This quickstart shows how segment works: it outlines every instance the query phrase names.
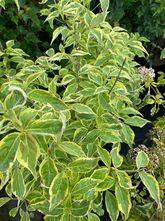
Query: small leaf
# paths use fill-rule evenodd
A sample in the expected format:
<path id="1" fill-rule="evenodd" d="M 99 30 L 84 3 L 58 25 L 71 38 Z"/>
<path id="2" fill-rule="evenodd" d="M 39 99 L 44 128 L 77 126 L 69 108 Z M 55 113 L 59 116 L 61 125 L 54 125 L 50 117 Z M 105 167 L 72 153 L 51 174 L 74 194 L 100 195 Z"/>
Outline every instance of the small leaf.
<path id="1" fill-rule="evenodd" d="M 0 142 L 0 171 L 6 171 L 15 160 L 16 156 L 16 154 L 19 144 L 19 134 L 17 133 L 11 133 L 13 134 L 9 134 L 3 138 Z"/>
<path id="2" fill-rule="evenodd" d="M 149 159 L 147 155 L 144 151 L 139 151 L 137 156 L 136 159 L 136 164 L 138 169 L 140 169 L 142 167 L 146 167 L 148 165 L 149 161 Z"/>
<path id="3" fill-rule="evenodd" d="M 105 200 L 106 208 L 112 221 L 117 221 L 119 214 L 118 204 L 116 198 L 111 192 L 107 191 L 106 190 Z"/>
<path id="4" fill-rule="evenodd" d="M 108 10 L 109 6 L 109 0 L 100 0 L 101 6 L 102 11 L 105 12 Z"/>
<path id="5" fill-rule="evenodd" d="M 90 171 L 94 168 L 96 167 L 98 160 L 99 159 L 93 158 L 80 158 L 76 160 L 75 160 L 70 163 L 69 163 L 68 167 L 72 170 L 77 173 L 86 173 Z"/>
<path id="6" fill-rule="evenodd" d="M 119 149 L 120 148 L 116 147 L 112 149 L 111 152 L 111 156 L 114 167 L 118 168 L 119 167 L 122 165 L 123 161 L 123 157 L 122 156 L 121 157 L 119 153 Z"/>
<path id="7" fill-rule="evenodd" d="M 50 119 L 46 119 L 48 120 L 36 120 L 30 124 L 26 130 L 26 131 L 31 133 L 32 134 L 36 135 L 49 136 L 55 136 L 59 133 L 61 132 L 62 128 L 62 122 L 58 120 Z"/>
<path id="8" fill-rule="evenodd" d="M 26 192 L 26 187 L 25 185 L 23 176 L 19 168 L 15 168 L 13 173 L 12 175 L 11 182 L 11 186 L 13 194 L 20 200 L 22 200 Z"/>
<path id="9" fill-rule="evenodd" d="M 12 208 L 9 212 L 9 214 L 11 217 L 15 217 L 17 215 L 19 208 L 20 207 L 16 207 Z"/>
<path id="10" fill-rule="evenodd" d="M 67 28 L 66 26 L 60 26 L 56 28 L 53 33 L 51 44 L 52 44 L 57 37 L 64 31 L 68 29 Z"/>
<path id="11" fill-rule="evenodd" d="M 14 0 L 18 10 L 19 12 L 20 10 L 19 0 Z"/>
<path id="12" fill-rule="evenodd" d="M 38 111 L 31 108 L 26 108 L 25 110 L 21 111 L 19 118 L 22 123 L 25 127 L 33 120 L 34 120 L 38 113 Z"/>
<path id="13" fill-rule="evenodd" d="M 79 195 L 83 194 L 81 195 L 88 193 L 90 190 L 91 192 L 91 189 L 95 188 L 99 182 L 98 180 L 87 177 L 88 178 L 84 178 L 82 179 L 73 187 L 72 192 L 73 195 Z"/>
<path id="14" fill-rule="evenodd" d="M 118 176 L 119 185 L 122 187 L 127 189 L 132 188 L 132 184 L 131 179 L 125 171 L 120 170 L 116 170 L 117 178 Z"/>
<path id="15" fill-rule="evenodd" d="M 102 149 L 104 148 L 98 146 L 98 148 L 97 149 L 101 159 L 107 167 L 110 167 L 111 163 L 111 158 L 109 153 L 106 149 Z"/>
<path id="16" fill-rule="evenodd" d="M 80 146 L 77 144 L 73 142 L 69 142 L 69 141 L 67 142 L 63 142 L 59 144 L 59 147 L 67 153 L 74 156 L 81 157 L 85 157 L 85 154 L 82 149 L 81 146 Z"/>
<path id="17" fill-rule="evenodd" d="M 104 20 L 104 15 L 100 13 L 101 14 L 96 14 L 93 18 L 91 22 L 91 26 L 96 27 L 94 26 L 99 26 L 101 22 L 102 23 Z"/>
<path id="18" fill-rule="evenodd" d="M 118 184 L 116 184 L 115 189 L 115 193 L 118 205 L 119 210 L 125 215 L 125 219 L 127 219 L 129 215 L 130 210 L 132 206 L 129 192 L 128 190 L 122 187 Z"/>
<path id="19" fill-rule="evenodd" d="M 52 210 L 56 207 L 64 200 L 68 193 L 68 180 L 67 176 L 63 173 L 60 173 L 56 175 L 52 182 L 49 190 L 50 200 L 50 210 Z"/>
<path id="20" fill-rule="evenodd" d="M 88 221 L 100 221 L 100 219 L 97 215 L 93 213 L 89 213 L 88 216 Z"/>
<path id="21" fill-rule="evenodd" d="M 11 200 L 11 198 L 7 197 L 2 197 L 4 198 L 0 198 L 0 207 L 1 207 Z"/>
<path id="22" fill-rule="evenodd" d="M 156 179 L 151 175 L 145 172 L 139 172 L 139 175 L 143 183 L 146 187 L 150 194 L 153 199 L 158 203 L 159 207 L 160 208 L 161 208 L 160 197 L 160 192 L 159 185 Z"/>
<path id="23" fill-rule="evenodd" d="M 56 111 L 60 111 L 68 109 L 67 108 L 67 107 L 60 99 L 56 97 L 51 95 L 49 92 L 43 90 L 37 89 L 35 89 L 31 91 L 30 92 L 28 95 L 29 98 L 35 101 L 39 102 L 43 104 L 50 104 Z"/>
<path id="24" fill-rule="evenodd" d="M 49 156 L 48 158 L 44 159 L 40 165 L 39 169 L 39 173 L 41 177 L 43 184 L 47 187 L 49 187 L 51 185 L 52 181 L 57 174 L 57 172 L 58 172 L 54 162 Z"/>
<path id="25" fill-rule="evenodd" d="M 132 126 L 136 126 L 142 128 L 146 123 L 151 122 L 138 116 L 132 116 L 134 117 L 130 117 L 125 120 L 125 123 L 131 125 Z"/>

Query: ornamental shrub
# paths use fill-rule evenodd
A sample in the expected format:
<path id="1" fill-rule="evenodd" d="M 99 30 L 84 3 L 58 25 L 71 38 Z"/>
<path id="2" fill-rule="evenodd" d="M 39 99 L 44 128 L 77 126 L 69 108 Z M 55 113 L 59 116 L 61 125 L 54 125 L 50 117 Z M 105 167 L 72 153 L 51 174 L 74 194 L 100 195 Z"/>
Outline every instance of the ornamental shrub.
<path id="1" fill-rule="evenodd" d="M 140 181 L 149 193 L 150 197 L 157 205 L 161 209 L 159 184 L 153 176 L 144 170 L 150 161 L 147 155 L 143 150 L 136 157 L 136 166 L 130 170 L 124 167 L 125 163 L 124 158 L 120 153 L 122 143 L 126 143 L 131 149 L 134 141 L 134 133 L 131 126 L 142 127 L 148 122 L 138 110 L 141 102 L 139 96 L 143 88 L 143 83 L 137 68 L 137 64 L 134 60 L 135 55 L 142 56 L 147 53 L 141 42 L 137 40 L 135 35 L 130 35 L 121 27 L 112 27 L 106 20 L 109 0 L 99 0 L 102 11 L 96 14 L 90 10 L 90 0 L 61 0 L 52 4 L 46 4 L 47 0 L 43 0 L 44 8 L 41 12 L 54 30 L 51 43 L 57 40 L 61 40 L 57 51 L 52 47 L 34 61 L 22 49 L 14 47 L 14 40 L 7 41 L 6 48 L 0 51 L 0 74 L 1 78 L 0 103 L 0 118 L 2 139 L 0 143 L 0 189 L 4 187 L 8 197 L 0 199 L 1 206 L 9 201 L 18 200 L 18 205 L 9 212 L 12 217 L 19 213 L 22 220 L 30 220 L 29 214 L 38 211 L 42 213 L 45 221 L 86 221 L 99 220 L 104 213 L 102 205 L 104 197 L 107 211 L 111 220 L 127 220 L 132 206 L 132 192 L 138 187 L 133 182 L 133 175 L 137 176 Z M 106 143 L 112 145 L 112 150 L 108 151 L 105 147 Z M 59 26 L 54 28 L 54 20 L 59 20 Z"/>

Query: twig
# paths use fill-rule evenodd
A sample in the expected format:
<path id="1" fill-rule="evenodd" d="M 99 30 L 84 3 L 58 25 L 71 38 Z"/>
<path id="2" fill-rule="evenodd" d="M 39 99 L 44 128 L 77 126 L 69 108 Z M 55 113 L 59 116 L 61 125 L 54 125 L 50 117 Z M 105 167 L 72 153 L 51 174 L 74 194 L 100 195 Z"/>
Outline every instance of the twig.
<path id="1" fill-rule="evenodd" d="M 127 58 L 125 58 L 122 64 L 122 66 L 118 74 L 112 87 L 110 90 L 110 94 L 111 93 L 119 78 L 122 70 L 124 66 L 126 59 Z"/>

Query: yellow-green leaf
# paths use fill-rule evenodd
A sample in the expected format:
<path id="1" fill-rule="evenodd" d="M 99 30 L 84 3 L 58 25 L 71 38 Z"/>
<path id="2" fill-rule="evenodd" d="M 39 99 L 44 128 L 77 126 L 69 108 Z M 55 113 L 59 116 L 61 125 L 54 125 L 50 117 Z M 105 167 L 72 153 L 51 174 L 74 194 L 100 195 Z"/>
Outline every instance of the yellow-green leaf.
<path id="1" fill-rule="evenodd" d="M 143 151 L 139 151 L 137 156 L 136 159 L 136 164 L 138 169 L 140 169 L 142 167 L 146 167 L 147 166 L 149 162 L 149 158 L 145 152 Z"/>
<path id="2" fill-rule="evenodd" d="M 45 158 L 42 162 L 39 167 L 39 173 L 41 177 L 41 182 L 47 187 L 49 187 L 51 185 L 52 181 L 57 174 L 57 172 L 58 172 L 54 162 L 53 159 L 52 160 L 49 156 L 48 158 Z"/>
<path id="3" fill-rule="evenodd" d="M 15 168 L 13 173 L 12 175 L 11 182 L 11 186 L 13 194 L 20 200 L 22 200 L 26 192 L 26 187 L 24 181 L 24 179 L 22 173 L 19 168 Z"/>
<path id="4" fill-rule="evenodd" d="M 128 190 L 122 187 L 118 184 L 116 182 L 115 189 L 115 194 L 117 201 L 119 210 L 125 215 L 125 219 L 127 219 L 129 217 L 129 213 L 132 206 L 129 192 Z"/>
<path id="5" fill-rule="evenodd" d="M 98 148 L 97 149 L 101 159 L 107 167 L 110 167 L 111 163 L 111 158 L 109 153 L 106 149 L 102 149 L 104 148 L 98 146 Z"/>
<path id="6" fill-rule="evenodd" d="M 67 176 L 63 173 L 60 173 L 56 175 L 52 182 L 49 190 L 50 200 L 50 208 L 48 209 L 52 210 L 60 204 L 64 200 L 68 193 L 68 187 L 69 185 Z"/>
<path id="7" fill-rule="evenodd" d="M 85 154 L 81 147 L 82 146 L 80 146 L 77 144 L 73 142 L 65 141 L 67 142 L 61 142 L 59 145 L 60 148 L 67 153 L 74 156 L 81 157 L 85 157 Z"/>
<path id="8" fill-rule="evenodd" d="M 94 158 L 80 158 L 78 159 L 77 159 L 73 161 L 71 163 L 70 162 L 68 166 L 73 172 L 80 173 L 86 173 L 90 171 L 94 168 L 95 168 L 98 162 L 98 159 Z"/>
<path id="9" fill-rule="evenodd" d="M 88 178 L 84 178 L 82 179 L 77 183 L 76 183 L 72 190 L 72 194 L 75 195 L 79 195 L 88 193 L 90 191 L 96 187 L 99 182 L 98 180 L 87 177 Z"/>
<path id="10" fill-rule="evenodd" d="M 30 124 L 26 130 L 26 131 L 31 133 L 32 134 L 36 135 L 49 136 L 55 136 L 61 132 L 62 128 L 62 122 L 58 120 L 52 119 L 48 119 L 46 120 L 36 120 Z"/>
<path id="11" fill-rule="evenodd" d="M 122 165 L 123 161 L 123 157 L 122 156 L 121 157 L 119 153 L 119 149 L 120 148 L 116 147 L 112 149 L 111 152 L 111 157 L 114 167 L 118 168 L 119 167 Z"/>
<path id="12" fill-rule="evenodd" d="M 154 179 L 156 178 L 146 172 L 142 172 L 144 171 L 140 172 L 139 171 L 139 175 L 144 185 L 145 185 L 151 196 L 158 204 L 161 209 L 160 196 L 160 192 L 159 185 L 156 179 Z"/>
<path id="13" fill-rule="evenodd" d="M 106 190 L 105 201 L 106 208 L 110 217 L 112 221 L 116 221 L 118 219 L 119 213 L 118 204 L 116 198 L 111 192 L 107 191 Z"/>
<path id="14" fill-rule="evenodd" d="M 30 91 L 28 95 L 28 97 L 32 100 L 39 102 L 46 105 L 50 104 L 56 111 L 60 111 L 68 109 L 67 108 L 67 107 L 62 101 L 62 100 L 52 95 L 48 92 L 40 89 L 35 89 L 31 91 Z"/>
<path id="15" fill-rule="evenodd" d="M 109 189 L 113 186 L 114 186 L 115 182 L 115 179 L 113 177 L 107 176 L 109 177 L 105 178 L 105 180 L 97 185 L 96 190 L 100 192 L 105 191 Z"/>
<path id="16" fill-rule="evenodd" d="M 116 170 L 117 178 L 118 176 L 119 185 L 124 188 L 128 189 L 132 188 L 132 184 L 131 179 L 128 174 L 124 171 L 120 170 Z"/>
<path id="17" fill-rule="evenodd" d="M 11 133 L 13 134 L 9 134 L 3 138 L 0 142 L 0 171 L 6 171 L 15 160 L 16 158 L 16 154 L 19 144 L 19 133 Z"/>
<path id="18" fill-rule="evenodd" d="M 20 137 L 21 141 L 17 152 L 17 159 L 21 165 L 25 167 L 32 173 L 35 178 L 36 176 L 36 169 L 37 161 L 40 155 L 40 148 L 37 142 L 33 136 L 29 134 L 25 135 L 23 135 Z"/>

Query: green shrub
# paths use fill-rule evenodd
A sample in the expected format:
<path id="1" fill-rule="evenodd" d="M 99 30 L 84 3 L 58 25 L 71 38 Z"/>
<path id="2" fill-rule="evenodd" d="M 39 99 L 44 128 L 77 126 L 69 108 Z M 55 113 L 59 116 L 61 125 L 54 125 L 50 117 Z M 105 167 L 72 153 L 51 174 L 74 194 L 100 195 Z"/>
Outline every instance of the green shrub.
<path id="1" fill-rule="evenodd" d="M 46 19 L 54 29 L 54 20 L 59 19 L 59 26 L 53 30 L 52 44 L 59 37 L 61 42 L 57 51 L 51 48 L 42 56 L 33 61 L 25 52 L 18 48 L 14 48 L 13 40 L 6 42 L 6 48 L 0 51 L 0 71 L 1 81 L 0 104 L 1 134 L 3 138 L 0 144 L 0 173 L 1 181 L 0 188 L 5 187 L 8 197 L 0 199 L 1 206 L 11 200 L 18 200 L 18 206 L 10 211 L 10 215 L 14 216 L 19 212 L 22 220 L 29 220 L 29 213 L 37 210 L 45 215 L 44 220 L 73 221 L 98 220 L 104 213 L 102 206 L 103 196 L 105 192 L 105 204 L 111 220 L 124 220 L 128 219 L 132 204 L 131 192 L 137 187 L 133 183 L 133 174 L 139 177 L 160 210 L 161 208 L 159 184 L 151 174 L 145 172 L 145 168 L 149 162 L 148 156 L 142 151 L 136 156 L 136 167 L 132 170 L 124 169 L 124 158 L 120 155 L 121 143 L 125 143 L 132 147 L 134 140 L 134 133 L 130 126 L 143 127 L 148 121 L 142 117 L 138 109 L 141 102 L 139 95 L 143 88 L 141 78 L 136 67 L 137 63 L 133 61 L 135 55 L 142 56 L 147 53 L 142 44 L 134 35 L 130 35 L 123 29 L 119 27 L 112 28 L 106 19 L 109 0 L 100 0 L 102 12 L 95 14 L 89 9 L 90 1 L 66 0 L 61 0 L 54 4 L 48 4 L 48 8 L 41 10 L 42 15 L 47 15 Z M 112 150 L 108 151 L 104 146 L 109 142 L 112 146 Z"/>

